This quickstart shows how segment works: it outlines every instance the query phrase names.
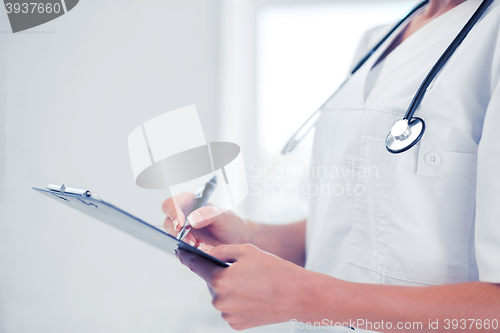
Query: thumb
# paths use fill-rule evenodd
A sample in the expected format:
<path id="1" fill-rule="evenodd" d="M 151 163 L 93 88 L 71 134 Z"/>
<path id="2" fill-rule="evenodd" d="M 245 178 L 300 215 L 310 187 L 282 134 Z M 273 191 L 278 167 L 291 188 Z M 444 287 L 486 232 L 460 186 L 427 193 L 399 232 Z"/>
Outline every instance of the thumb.
<path id="1" fill-rule="evenodd" d="M 210 249 L 206 246 L 204 246 L 200 249 L 217 258 L 225 262 L 232 263 L 236 262 L 241 259 L 250 251 L 255 248 L 252 244 L 247 244 L 231 245 L 224 244 Z"/>

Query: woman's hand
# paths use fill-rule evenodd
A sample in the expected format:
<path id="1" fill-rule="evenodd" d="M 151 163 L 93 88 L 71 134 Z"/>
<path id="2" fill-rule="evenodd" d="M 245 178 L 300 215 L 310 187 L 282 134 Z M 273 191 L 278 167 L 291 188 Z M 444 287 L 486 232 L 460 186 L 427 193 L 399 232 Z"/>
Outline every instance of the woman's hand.
<path id="1" fill-rule="evenodd" d="M 209 205 L 196 210 L 189 215 L 188 219 L 192 229 L 188 235 L 184 238 L 184 242 L 197 247 L 201 245 L 208 244 L 214 246 L 222 244 L 231 244 L 252 243 L 252 232 L 251 224 L 243 220 L 231 211 L 224 212 L 220 207 Z M 163 202 L 162 209 L 167 216 L 164 222 L 164 227 L 167 232 L 174 236 L 181 230 L 186 218 L 186 214 L 190 212 L 195 202 L 193 193 L 183 193 L 168 199 Z"/>
<path id="2" fill-rule="evenodd" d="M 234 263 L 229 267 L 222 268 L 203 258 L 185 251 L 180 250 L 178 254 L 180 261 L 207 282 L 212 298 L 212 303 L 215 308 L 220 311 L 223 319 L 227 321 L 232 328 L 239 330 L 264 325 L 288 321 L 294 318 L 304 310 L 300 308 L 303 303 L 300 299 L 298 291 L 306 288 L 308 271 L 296 265 L 261 250 L 250 244 L 240 245 L 221 245 L 214 248 L 206 245 L 199 248 L 222 261 Z"/>

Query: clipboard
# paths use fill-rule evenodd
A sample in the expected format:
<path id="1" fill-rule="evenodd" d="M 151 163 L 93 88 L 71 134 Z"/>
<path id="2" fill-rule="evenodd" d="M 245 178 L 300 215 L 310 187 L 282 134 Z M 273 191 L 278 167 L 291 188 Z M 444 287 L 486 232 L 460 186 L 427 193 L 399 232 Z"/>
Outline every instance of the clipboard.
<path id="1" fill-rule="evenodd" d="M 170 254 L 174 254 L 174 250 L 181 249 L 200 256 L 222 267 L 228 267 L 228 264 L 186 243 L 142 220 L 107 202 L 98 194 L 86 190 L 50 184 L 46 189 L 32 187 L 32 189 L 57 201 L 73 208 L 85 214 L 126 233 L 154 247 Z"/>

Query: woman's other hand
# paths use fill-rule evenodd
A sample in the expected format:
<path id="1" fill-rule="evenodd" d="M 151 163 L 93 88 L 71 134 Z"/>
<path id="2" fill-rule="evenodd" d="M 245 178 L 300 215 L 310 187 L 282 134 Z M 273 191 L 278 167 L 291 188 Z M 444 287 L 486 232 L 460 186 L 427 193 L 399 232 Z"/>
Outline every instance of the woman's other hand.
<path id="1" fill-rule="evenodd" d="M 233 328 L 239 330 L 270 324 L 288 321 L 305 311 L 297 290 L 306 288 L 308 271 L 294 264 L 269 253 L 265 252 L 250 244 L 242 244 L 240 245 L 222 245 L 215 247 L 204 245 L 199 248 L 205 252 L 225 262 L 232 262 L 231 267 L 223 268 L 199 256 L 180 250 L 178 256 L 181 262 L 206 281 L 212 297 L 212 305 L 221 312 L 222 317 Z"/>

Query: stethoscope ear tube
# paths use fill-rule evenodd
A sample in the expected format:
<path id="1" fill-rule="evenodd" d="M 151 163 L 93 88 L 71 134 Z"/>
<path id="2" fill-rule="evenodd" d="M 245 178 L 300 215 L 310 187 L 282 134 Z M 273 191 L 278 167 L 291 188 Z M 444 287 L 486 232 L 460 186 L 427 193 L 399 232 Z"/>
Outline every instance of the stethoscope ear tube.
<path id="1" fill-rule="evenodd" d="M 318 119 L 321 114 L 322 107 L 320 107 L 308 118 L 294 134 L 284 147 L 281 152 L 282 155 L 285 155 L 293 150 L 309 132 L 314 126 Z"/>
<path id="2" fill-rule="evenodd" d="M 347 78 L 334 93 L 317 109 L 313 112 L 309 118 L 305 121 L 293 135 L 286 144 L 282 150 L 280 154 L 285 155 L 295 149 L 295 148 L 311 130 L 315 125 L 319 118 L 322 110 L 326 105 L 340 90 L 343 86 L 348 80 Z"/>

